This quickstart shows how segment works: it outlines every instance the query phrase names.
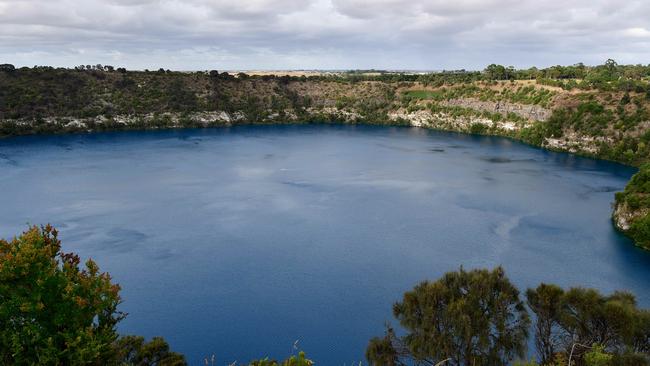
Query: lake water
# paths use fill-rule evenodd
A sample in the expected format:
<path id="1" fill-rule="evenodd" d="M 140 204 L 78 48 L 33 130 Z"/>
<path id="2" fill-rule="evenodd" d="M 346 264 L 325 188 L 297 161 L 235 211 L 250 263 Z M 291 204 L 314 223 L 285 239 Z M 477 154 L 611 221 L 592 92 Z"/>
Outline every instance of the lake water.
<path id="1" fill-rule="evenodd" d="M 41 224 L 50 222 L 60 229 L 64 249 L 94 260 L 122 286 L 123 310 L 129 313 L 119 331 L 147 336 L 163 335 L 177 351 L 185 353 L 193 366 L 201 364 L 204 357 L 216 354 L 217 365 L 267 356 L 281 358 L 291 354 L 294 342 L 320 365 L 348 365 L 363 360 L 368 338 L 382 334 L 385 321 L 392 320 L 391 305 L 422 279 L 435 279 L 450 269 L 502 266 L 522 291 L 543 281 L 564 285 L 590 286 L 609 292 L 620 288 L 634 292 L 643 306 L 650 307 L 650 256 L 614 230 L 609 219 L 615 190 L 622 190 L 634 170 L 621 165 L 539 150 L 507 139 L 453 134 L 418 129 L 359 126 L 275 126 L 220 129 L 101 133 L 85 135 L 19 137 L 0 141 L 0 237 L 10 237 L 24 230 L 27 223 Z"/>

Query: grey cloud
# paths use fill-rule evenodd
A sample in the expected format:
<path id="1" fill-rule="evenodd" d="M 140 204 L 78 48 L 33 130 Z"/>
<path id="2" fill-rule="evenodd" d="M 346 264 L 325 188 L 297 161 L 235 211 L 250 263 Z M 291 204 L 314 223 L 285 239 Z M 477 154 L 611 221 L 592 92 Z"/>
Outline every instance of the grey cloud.
<path id="1" fill-rule="evenodd" d="M 451 68 L 479 69 L 489 63 L 495 62 L 522 67 L 581 62 L 600 63 L 609 56 L 628 63 L 647 63 L 650 58 L 650 3 L 643 0 L 616 1 L 612 0 L 534 1 L 494 0 L 246 0 L 0 0 L 0 61 L 21 65 L 48 64 L 63 66 L 91 63 L 115 64 L 135 68 L 211 69 L 364 68 L 436 69 Z"/>

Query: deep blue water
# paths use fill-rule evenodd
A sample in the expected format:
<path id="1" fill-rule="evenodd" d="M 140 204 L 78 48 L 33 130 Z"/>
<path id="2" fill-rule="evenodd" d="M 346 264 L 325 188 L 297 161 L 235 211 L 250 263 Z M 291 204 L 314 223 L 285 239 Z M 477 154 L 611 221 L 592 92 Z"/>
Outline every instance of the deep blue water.
<path id="1" fill-rule="evenodd" d="M 452 134 L 419 129 L 341 126 L 277 126 L 222 129 L 103 133 L 84 135 L 22 137 L 0 141 L 0 237 L 10 237 L 24 230 L 27 224 L 52 223 L 60 229 L 65 251 L 73 251 L 94 259 L 122 285 L 123 310 L 130 314 L 120 327 L 120 332 L 165 337 L 175 350 L 185 353 L 193 365 L 215 353 L 218 365 L 265 356 L 281 358 L 291 353 L 294 341 L 321 365 L 349 365 L 362 360 L 369 337 L 382 334 L 384 322 L 391 319 L 391 304 L 421 280 L 435 279 L 448 270 L 503 265 L 508 275 L 523 290 L 542 281 L 595 287 L 607 293 L 620 288 L 634 292 L 643 306 L 650 306 L 650 254 L 638 249 L 611 228 L 610 215 L 614 192 L 622 189 L 634 170 L 620 165 L 535 149 L 506 139 Z"/>

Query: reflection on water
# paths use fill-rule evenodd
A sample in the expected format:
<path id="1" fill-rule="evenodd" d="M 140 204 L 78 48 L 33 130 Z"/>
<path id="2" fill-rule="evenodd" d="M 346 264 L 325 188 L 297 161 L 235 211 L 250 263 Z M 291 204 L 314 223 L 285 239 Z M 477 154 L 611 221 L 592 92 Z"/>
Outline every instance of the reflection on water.
<path id="1" fill-rule="evenodd" d="M 54 223 L 60 230 L 65 249 L 94 259 L 122 285 L 123 310 L 130 314 L 120 331 L 148 336 L 162 335 L 196 364 L 213 352 L 223 363 L 266 356 L 284 357 L 295 340 L 321 365 L 340 365 L 362 360 L 367 339 L 382 332 L 383 323 L 391 318 L 391 304 L 418 281 L 436 278 L 449 269 L 502 266 L 521 289 L 543 282 L 592 286 L 607 292 L 622 288 L 635 292 L 643 306 L 650 307 L 650 257 L 614 231 L 609 220 L 614 191 L 621 190 L 635 170 L 620 165 L 539 150 L 507 139 L 434 132 L 415 128 L 384 128 L 361 126 L 276 126 L 221 129 L 106 133 L 85 135 L 25 137 L 0 141 L 0 237 L 10 237 L 25 228 L 26 223 Z"/>

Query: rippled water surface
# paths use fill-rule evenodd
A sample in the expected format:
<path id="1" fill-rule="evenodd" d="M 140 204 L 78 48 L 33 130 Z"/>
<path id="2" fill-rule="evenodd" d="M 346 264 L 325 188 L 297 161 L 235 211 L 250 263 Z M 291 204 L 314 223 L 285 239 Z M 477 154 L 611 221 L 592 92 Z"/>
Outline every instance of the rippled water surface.
<path id="1" fill-rule="evenodd" d="M 382 332 L 384 322 L 391 319 L 391 306 L 404 292 L 423 279 L 435 279 L 449 269 L 502 266 L 521 289 L 543 282 L 596 287 L 606 292 L 621 288 L 635 292 L 641 304 L 650 307 L 650 257 L 612 229 L 610 213 L 614 192 L 622 189 L 634 170 L 620 165 L 547 152 L 504 139 L 440 133 L 420 129 L 328 126 L 278 126 L 13 138 L 0 141 L 0 237 L 10 237 L 25 229 L 27 223 L 54 223 L 60 230 L 65 249 L 94 259 L 122 285 L 123 310 L 129 313 L 119 331 L 149 336 L 162 335 L 196 366 L 206 356 L 216 354 L 217 364 L 266 356 L 281 358 L 291 353 L 294 341 L 321 365 L 343 365 L 362 360 L 367 339 Z"/>

